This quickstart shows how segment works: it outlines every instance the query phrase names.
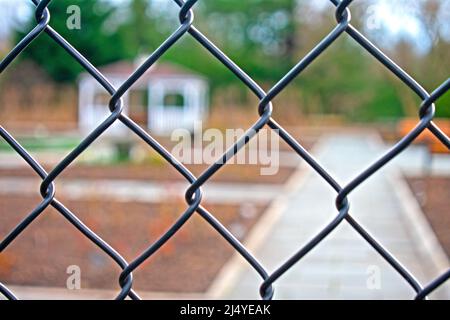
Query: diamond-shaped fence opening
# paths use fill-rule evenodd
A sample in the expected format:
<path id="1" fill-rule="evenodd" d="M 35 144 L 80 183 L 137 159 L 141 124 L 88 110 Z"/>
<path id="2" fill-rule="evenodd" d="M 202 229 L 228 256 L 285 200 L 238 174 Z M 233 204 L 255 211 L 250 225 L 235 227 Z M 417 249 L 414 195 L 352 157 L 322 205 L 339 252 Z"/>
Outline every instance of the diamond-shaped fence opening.
<path id="1" fill-rule="evenodd" d="M 197 0 L 173 0 L 179 7 L 179 26 L 119 87 L 114 87 L 104 75 L 70 44 L 70 39 L 65 39 L 52 29 L 49 5 L 51 0 L 32 0 L 35 6 L 36 25 L 0 62 L 0 72 L 4 71 L 30 43 L 42 36 L 49 36 L 72 57 L 74 63 L 81 65 L 110 95 L 110 115 L 78 144 L 71 152 L 47 172 L 29 152 L 18 143 L 8 131 L 0 126 L 0 135 L 27 163 L 41 180 L 40 194 L 43 200 L 0 242 L 0 253 L 15 241 L 20 241 L 19 237 L 47 207 L 53 207 L 84 237 L 96 245 L 118 265 L 122 271 L 118 280 L 121 288 L 116 299 L 140 299 L 134 289 L 132 272 L 141 267 L 146 260 L 158 253 L 162 246 L 178 232 L 192 216 L 198 214 L 239 253 L 261 278 L 260 296 L 264 299 L 271 299 L 274 294 L 274 285 L 282 275 L 288 272 L 322 241 L 328 237 L 339 224 L 347 223 L 382 257 L 397 271 L 411 287 L 417 299 L 423 299 L 450 278 L 450 270 L 425 285 L 419 283 L 413 274 L 409 271 L 374 237 L 350 213 L 350 203 L 348 196 L 364 182 L 404 151 L 423 131 L 428 130 L 444 145 L 450 149 L 450 140 L 433 121 L 436 101 L 450 89 L 450 78 L 430 94 L 415 80 L 357 30 L 351 23 L 350 5 L 352 0 L 330 0 L 335 7 L 336 26 L 280 80 L 266 92 L 248 75 L 235 63 L 194 26 L 194 13 Z M 316 161 L 302 145 L 302 140 L 298 141 L 272 117 L 272 110 L 277 107 L 271 103 L 283 90 L 337 40 L 345 34 L 349 36 L 422 99 L 422 105 L 417 107 L 417 125 L 385 154 L 374 162 L 346 185 L 340 185 L 321 164 Z M 324 181 L 336 191 L 336 213 L 333 219 L 309 241 L 270 274 L 263 265 L 202 204 L 202 186 L 256 136 L 261 129 L 266 127 L 274 130 Z M 191 37 L 207 50 L 211 56 L 223 65 L 257 96 L 259 103 L 255 108 L 255 122 L 239 140 L 201 174 L 196 177 L 154 138 L 124 113 L 123 97 L 151 66 L 155 64 L 174 44 L 184 37 Z M 168 230 L 131 261 L 126 261 L 118 251 L 100 237 L 77 217 L 77 213 L 72 211 L 57 199 L 58 177 L 116 122 L 121 122 L 136 138 L 140 139 L 172 166 L 190 184 L 185 194 L 185 209 Z M 16 299 L 15 294 L 6 286 L 0 283 L 0 291 L 7 299 Z"/>

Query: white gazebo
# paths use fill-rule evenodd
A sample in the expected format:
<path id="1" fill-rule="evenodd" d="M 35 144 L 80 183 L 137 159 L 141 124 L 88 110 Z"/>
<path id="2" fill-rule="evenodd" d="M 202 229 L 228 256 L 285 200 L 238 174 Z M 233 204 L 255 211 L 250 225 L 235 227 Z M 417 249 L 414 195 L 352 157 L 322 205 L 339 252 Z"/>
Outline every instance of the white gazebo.
<path id="1" fill-rule="evenodd" d="M 165 63 L 157 63 L 150 68 L 132 87 L 123 97 L 124 105 L 124 113 L 143 127 L 148 128 L 150 132 L 163 135 L 169 134 L 174 129 L 182 128 L 193 131 L 195 122 L 203 120 L 208 110 L 208 84 L 204 77 L 176 65 Z M 99 125 L 110 113 L 108 106 L 110 96 L 103 87 L 101 87 L 95 79 L 87 73 L 83 73 L 79 79 L 79 102 L 78 106 L 79 118 L 79 128 L 84 132 L 89 132 Z M 100 72 L 117 88 L 135 71 L 138 65 L 130 62 L 122 61 L 100 68 Z M 115 123 L 105 134 L 120 135 L 126 133 L 127 129 L 122 123 Z"/>

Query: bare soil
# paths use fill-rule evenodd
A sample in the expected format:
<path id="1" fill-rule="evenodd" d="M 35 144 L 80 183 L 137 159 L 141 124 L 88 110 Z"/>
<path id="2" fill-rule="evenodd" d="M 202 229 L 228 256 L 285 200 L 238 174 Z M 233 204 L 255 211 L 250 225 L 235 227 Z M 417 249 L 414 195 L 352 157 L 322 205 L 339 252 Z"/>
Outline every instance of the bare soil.
<path id="1" fill-rule="evenodd" d="M 417 198 L 422 208 L 436 235 L 448 256 L 450 257 L 450 177 L 434 177 L 406 178 L 413 192 Z"/>
<path id="2" fill-rule="evenodd" d="M 118 277 L 121 270 L 109 257 L 87 239 L 60 214 L 52 208 L 47 208 L 0 256 L 0 281 L 8 284 L 21 285 L 65 287 L 68 275 L 66 271 L 68 266 L 75 265 L 81 267 L 82 288 L 118 289 Z M 139 290 L 173 292 L 202 292 L 206 290 L 227 260 L 231 257 L 234 251 L 230 245 L 196 213 L 173 238 L 134 272 L 134 287 Z M 171 225 L 186 209 L 186 205 L 182 199 L 175 199 L 170 203 L 151 204 L 135 202 L 117 202 L 94 199 L 79 201 L 66 201 L 62 202 L 78 216 L 82 221 L 116 249 L 128 261 L 132 261 L 167 230 Z M 253 205 L 247 204 L 243 206 L 217 205 L 205 206 L 239 239 L 244 239 L 250 229 L 262 213 L 266 205 Z M 0 239 L 4 238 L 41 200 L 37 197 L 11 196 L 0 196 Z"/>

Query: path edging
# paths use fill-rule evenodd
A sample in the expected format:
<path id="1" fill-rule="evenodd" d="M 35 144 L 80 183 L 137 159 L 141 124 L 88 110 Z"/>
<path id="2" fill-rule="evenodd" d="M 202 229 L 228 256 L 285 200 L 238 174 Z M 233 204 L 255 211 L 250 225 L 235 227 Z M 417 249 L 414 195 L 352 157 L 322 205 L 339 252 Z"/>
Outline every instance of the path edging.
<path id="1" fill-rule="evenodd" d="M 401 213 L 404 218 L 404 222 L 408 224 L 410 230 L 413 230 L 417 235 L 412 238 L 417 247 L 419 254 L 424 257 L 424 261 L 428 262 L 428 267 L 432 268 L 433 277 L 435 277 L 450 267 L 448 258 L 445 252 L 433 230 L 433 229 L 414 194 L 404 178 L 401 174 L 403 171 L 399 166 L 394 164 L 395 170 L 390 170 L 390 173 L 387 177 L 387 181 L 392 185 L 395 195 L 399 200 L 402 209 Z M 384 142 L 378 134 L 374 134 L 374 144 L 386 146 Z M 447 289 L 448 295 L 450 295 L 450 290 Z"/>
<path id="2" fill-rule="evenodd" d="M 259 249 L 282 214 L 287 205 L 289 197 L 302 186 L 306 179 L 312 172 L 308 170 L 305 162 L 301 161 L 295 172 L 282 187 L 278 196 L 274 199 L 258 221 L 251 229 L 243 244 L 249 252 L 255 252 Z M 245 267 L 248 267 L 248 263 L 244 259 L 238 252 L 235 252 L 232 258 L 225 264 L 204 295 L 211 299 L 223 299 L 230 291 L 234 286 Z M 323 143 L 321 137 L 308 153 L 313 155 L 318 153 L 322 149 Z"/>

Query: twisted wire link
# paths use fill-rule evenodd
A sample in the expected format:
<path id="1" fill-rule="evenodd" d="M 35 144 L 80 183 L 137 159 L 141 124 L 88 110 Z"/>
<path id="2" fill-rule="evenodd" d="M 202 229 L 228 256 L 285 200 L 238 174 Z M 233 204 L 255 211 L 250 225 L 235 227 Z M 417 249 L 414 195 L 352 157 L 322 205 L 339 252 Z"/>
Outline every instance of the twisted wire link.
<path id="1" fill-rule="evenodd" d="M 363 35 L 351 23 L 351 13 L 349 7 L 354 0 L 329 0 L 335 7 L 336 26 L 276 84 L 266 92 L 244 71 L 194 26 L 194 7 L 198 0 L 173 0 L 179 7 L 179 25 L 163 43 L 117 88 L 65 39 L 50 26 L 51 19 L 48 6 L 52 0 L 32 0 L 35 6 L 36 26 L 0 61 L 0 72 L 4 71 L 28 45 L 43 33 L 47 34 L 93 77 L 110 94 L 109 109 L 111 114 L 86 137 L 48 173 L 43 168 L 14 138 L 7 130 L 0 126 L 0 135 L 24 160 L 42 180 L 40 187 L 41 201 L 0 243 L 0 253 L 19 237 L 36 218 L 50 206 L 54 208 L 85 237 L 97 246 L 117 264 L 121 271 L 118 281 L 121 290 L 115 299 L 141 299 L 133 289 L 133 272 L 149 259 L 185 225 L 195 212 L 231 245 L 261 277 L 260 295 L 263 300 L 273 299 L 274 291 L 273 284 L 319 244 L 324 239 L 344 220 L 382 257 L 386 260 L 411 287 L 415 294 L 415 299 L 424 299 L 450 278 L 450 268 L 423 287 L 409 270 L 404 266 L 350 214 L 350 203 L 348 196 L 364 182 L 407 148 L 423 131 L 428 130 L 450 150 L 450 139 L 433 121 L 435 113 L 435 102 L 450 89 L 450 78 L 430 94 L 416 81 Z M 418 123 L 413 129 L 383 155 L 347 184 L 342 187 L 315 158 L 272 117 L 273 107 L 272 100 L 280 93 L 345 32 L 423 100 L 418 110 Z M 256 136 L 260 130 L 266 126 L 276 132 L 337 194 L 335 202 L 337 213 L 314 237 L 270 274 L 252 254 L 202 205 L 202 186 Z M 124 103 L 122 98 L 153 64 L 157 61 L 176 43 L 188 34 L 199 43 L 218 61 L 237 77 L 259 100 L 256 120 L 247 130 L 242 137 L 201 174 L 197 178 L 154 138 L 124 113 Z M 110 245 L 101 238 L 55 197 L 57 177 L 114 124 L 118 121 L 159 154 L 186 179 L 189 185 L 185 193 L 186 209 L 162 235 L 129 263 Z M 12 291 L 0 282 L 0 293 L 8 299 L 18 299 Z"/>

